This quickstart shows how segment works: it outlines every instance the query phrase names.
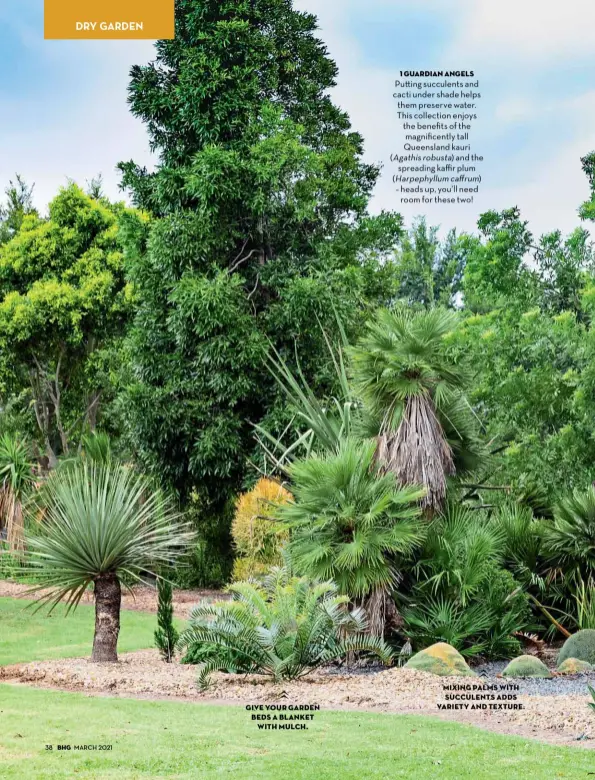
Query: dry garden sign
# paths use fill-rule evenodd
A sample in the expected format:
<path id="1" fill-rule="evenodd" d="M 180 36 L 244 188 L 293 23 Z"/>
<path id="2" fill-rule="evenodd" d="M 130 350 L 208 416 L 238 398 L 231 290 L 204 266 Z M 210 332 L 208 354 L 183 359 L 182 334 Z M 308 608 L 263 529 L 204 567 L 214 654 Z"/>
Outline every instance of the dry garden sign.
<path id="1" fill-rule="evenodd" d="M 150 3 L 145 0 L 45 0 L 45 26 L 44 35 L 46 39 L 168 39 L 174 38 L 174 0 L 154 0 Z"/>

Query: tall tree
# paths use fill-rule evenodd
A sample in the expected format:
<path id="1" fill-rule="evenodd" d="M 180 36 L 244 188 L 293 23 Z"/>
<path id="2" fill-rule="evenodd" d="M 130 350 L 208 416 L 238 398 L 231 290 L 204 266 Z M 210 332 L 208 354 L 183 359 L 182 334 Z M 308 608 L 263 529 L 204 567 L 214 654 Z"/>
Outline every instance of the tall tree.
<path id="1" fill-rule="evenodd" d="M 16 181 L 11 180 L 5 190 L 6 199 L 4 204 L 0 204 L 0 245 L 5 243 L 11 239 L 19 230 L 26 215 L 37 213 L 33 204 L 33 195 L 34 185 L 29 186 L 19 174 L 16 174 Z"/>
<path id="2" fill-rule="evenodd" d="M 351 353 L 356 386 L 372 417 L 376 421 L 377 443 L 376 457 L 385 471 L 394 473 L 400 485 L 416 485 L 426 489 L 420 505 L 431 512 L 441 509 L 446 496 L 447 478 L 468 469 L 479 453 L 474 421 L 463 393 L 469 381 L 469 371 L 447 346 L 445 339 L 455 328 L 458 319 L 454 313 L 437 308 L 416 313 L 404 308 L 396 311 L 381 310 L 368 326 L 366 333 Z"/>
<path id="3" fill-rule="evenodd" d="M 370 217 L 365 209 L 380 170 L 362 160 L 363 140 L 328 94 L 338 70 L 315 33 L 316 17 L 293 10 L 291 0 L 177 0 L 175 40 L 157 42 L 155 62 L 133 69 L 129 93 L 132 112 L 144 121 L 160 163 L 152 174 L 130 162 L 121 165 L 124 186 L 130 189 L 137 204 L 159 217 L 149 229 L 132 219 L 126 227 L 130 273 L 139 305 L 129 344 L 134 365 L 126 396 L 128 428 L 139 457 L 186 497 L 194 490 L 204 505 L 218 511 L 241 484 L 253 442 L 252 424 L 275 415 L 276 391 L 262 363 L 270 341 L 291 361 L 297 344 L 307 376 L 322 375 L 326 353 L 319 323 L 332 327 L 337 313 L 350 324 L 369 306 L 393 294 L 393 278 L 373 273 L 391 253 L 401 232 L 401 219 L 393 213 Z"/>
<path id="4" fill-rule="evenodd" d="M 68 453 L 73 440 L 78 441 L 85 430 L 94 429 L 105 384 L 104 350 L 123 332 L 129 305 L 124 277 L 123 256 L 119 249 L 117 220 L 124 207 L 95 201 L 73 184 L 61 190 L 49 207 L 49 218 L 43 219 L 34 214 L 27 214 L 15 236 L 0 248 L 0 390 L 3 400 L 19 394 L 27 387 L 29 407 L 37 423 L 37 433 L 51 466 L 60 452 Z"/>

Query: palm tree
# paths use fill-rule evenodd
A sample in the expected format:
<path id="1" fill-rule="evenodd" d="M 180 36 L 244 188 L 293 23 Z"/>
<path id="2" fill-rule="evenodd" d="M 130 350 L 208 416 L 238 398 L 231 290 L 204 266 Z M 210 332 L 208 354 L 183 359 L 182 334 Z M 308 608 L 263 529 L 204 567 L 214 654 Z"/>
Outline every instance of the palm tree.
<path id="1" fill-rule="evenodd" d="M 63 598 L 67 601 L 69 610 L 77 606 L 88 586 L 93 582 L 96 614 L 92 662 L 116 662 L 120 619 L 122 577 L 138 581 L 142 573 L 151 573 L 151 567 L 170 564 L 186 547 L 193 537 L 189 524 L 182 521 L 170 498 L 152 487 L 148 480 L 130 469 L 112 462 L 104 463 L 82 462 L 70 468 L 58 471 L 50 476 L 39 496 L 45 512 L 43 533 L 28 540 L 29 560 L 39 582 L 34 591 L 49 587 L 49 592 L 39 598 L 40 604 L 51 603 L 52 610 Z"/>
<path id="2" fill-rule="evenodd" d="M 375 457 L 376 442 L 348 439 L 340 444 L 338 452 L 315 455 L 292 464 L 289 469 L 294 500 L 279 507 L 277 516 L 292 530 L 287 552 L 298 573 L 322 580 L 332 580 L 338 584 L 340 592 L 363 604 L 368 612 L 370 633 L 382 634 L 386 625 L 387 596 L 398 580 L 398 556 L 408 556 L 423 539 L 423 531 L 416 519 L 420 512 L 415 503 L 423 496 L 423 490 L 411 487 L 400 489 L 392 473 L 378 473 Z"/>
<path id="3" fill-rule="evenodd" d="M 456 474 L 458 462 L 468 468 L 477 445 L 474 434 L 474 418 L 463 394 L 468 378 L 466 370 L 447 351 L 444 338 L 456 326 L 456 314 L 440 308 L 421 312 L 399 309 L 394 311 L 381 310 L 373 321 L 368 324 L 367 331 L 356 347 L 350 350 L 356 389 L 376 424 L 378 461 L 386 471 L 394 474 L 401 485 L 421 485 L 427 490 L 420 505 L 430 512 L 441 509 L 446 495 L 447 478 Z"/>
<path id="4" fill-rule="evenodd" d="M 23 441 L 6 433 L 0 437 L 0 514 L 3 518 L 7 531 L 7 540 L 10 551 L 20 554 L 24 551 L 24 528 L 23 501 L 34 481 L 33 470 L 33 465 L 30 458 L 28 445 Z"/>
<path id="5" fill-rule="evenodd" d="M 564 578 L 568 582 L 574 580 L 587 580 L 595 575 L 595 489 L 591 486 L 585 491 L 575 490 L 570 494 L 560 499 L 555 506 L 553 522 L 543 524 L 543 547 L 542 552 L 547 562 L 550 579 Z"/>

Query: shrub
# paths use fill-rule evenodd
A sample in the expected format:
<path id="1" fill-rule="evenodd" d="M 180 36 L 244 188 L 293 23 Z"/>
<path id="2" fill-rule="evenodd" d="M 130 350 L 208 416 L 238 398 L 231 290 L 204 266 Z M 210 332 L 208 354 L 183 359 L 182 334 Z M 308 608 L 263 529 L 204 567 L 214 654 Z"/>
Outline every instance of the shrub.
<path id="1" fill-rule="evenodd" d="M 570 495 L 560 500 L 554 509 L 554 521 L 544 527 L 543 553 L 552 570 L 562 572 L 567 580 L 578 576 L 585 580 L 595 575 L 595 489 L 591 487 L 583 492 L 576 490 Z"/>
<path id="2" fill-rule="evenodd" d="M 562 664 L 567 658 L 575 658 L 589 663 L 595 665 L 595 629 L 586 629 L 577 632 L 568 638 L 561 649 L 558 659 L 558 666 Z"/>
<path id="3" fill-rule="evenodd" d="M 216 604 L 204 603 L 194 608 L 190 616 L 190 627 L 182 633 L 178 646 L 186 651 L 186 659 L 201 657 L 205 658 L 199 673 L 199 686 L 206 689 L 213 671 L 248 672 L 270 676 L 275 680 L 300 678 L 321 665 L 360 651 L 373 653 L 388 664 L 393 655 L 382 640 L 365 635 L 366 619 L 363 609 L 348 610 L 348 597 L 338 594 L 337 586 L 330 582 L 319 582 L 292 576 L 287 568 L 273 568 L 262 584 L 245 582 L 236 583 L 228 587 L 233 601 Z"/>
<path id="4" fill-rule="evenodd" d="M 413 644 L 418 648 L 441 642 L 449 643 L 465 655 L 481 654 L 491 658 L 507 658 L 520 650 L 520 644 L 513 634 L 531 629 L 531 610 L 522 588 L 510 573 L 503 568 L 502 559 L 504 541 L 502 532 L 478 513 L 459 507 L 449 506 L 444 514 L 435 518 L 430 525 L 420 558 L 413 569 L 414 583 L 408 597 L 399 596 L 404 622 L 404 631 Z"/>
<path id="5" fill-rule="evenodd" d="M 245 493 L 238 499 L 232 525 L 232 539 L 238 556 L 234 562 L 233 577 L 235 581 L 247 580 L 251 577 L 264 575 L 271 567 L 282 563 L 281 548 L 288 540 L 287 530 L 280 527 L 275 518 L 275 513 L 279 505 L 286 504 L 291 498 L 291 494 L 277 482 L 266 478 L 261 478 L 250 492 Z"/>
<path id="6" fill-rule="evenodd" d="M 589 672 L 593 670 L 593 666 L 589 663 L 575 658 L 568 658 L 560 664 L 557 670 L 559 674 L 576 674 Z"/>
<path id="7" fill-rule="evenodd" d="M 157 647 L 163 660 L 170 664 L 173 659 L 176 645 L 179 635 L 173 624 L 173 616 L 172 587 L 170 582 L 160 577 L 157 584 L 158 590 L 158 605 L 157 616 L 158 628 L 154 633 L 156 647 Z"/>
<path id="8" fill-rule="evenodd" d="M 533 656 L 527 655 L 522 655 L 512 660 L 502 672 L 503 677 L 527 677 L 550 678 L 554 676 L 541 660 Z"/>
<path id="9" fill-rule="evenodd" d="M 354 599 L 364 600 L 384 594 L 396 584 L 399 561 L 410 555 L 423 539 L 423 525 L 417 519 L 421 510 L 414 504 L 424 492 L 417 488 L 400 488 L 393 473 L 380 473 L 375 460 L 375 441 L 347 440 L 341 444 L 337 453 L 311 457 L 294 463 L 290 468 L 295 500 L 279 508 L 279 518 L 286 522 L 292 534 L 288 549 L 293 563 L 300 574 L 337 583 L 340 591 Z M 375 633 L 382 633 L 381 619 L 372 626 Z"/>
<path id="10" fill-rule="evenodd" d="M 405 668 L 411 668 L 443 676 L 477 676 L 469 667 L 460 653 L 453 647 L 447 643 L 441 642 L 433 645 L 417 653 L 405 664 Z"/>

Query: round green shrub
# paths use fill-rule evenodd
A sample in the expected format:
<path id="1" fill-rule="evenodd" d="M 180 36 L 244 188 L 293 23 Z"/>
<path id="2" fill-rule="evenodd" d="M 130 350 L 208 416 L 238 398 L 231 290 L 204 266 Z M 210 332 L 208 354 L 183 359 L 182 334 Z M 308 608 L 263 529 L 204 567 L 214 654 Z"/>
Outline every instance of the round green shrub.
<path id="1" fill-rule="evenodd" d="M 456 649 L 447 643 L 441 642 L 433 645 L 417 653 L 405 664 L 405 668 L 410 668 L 435 674 L 442 676 L 476 676 L 474 672 L 470 669 L 463 657 Z"/>
<path id="2" fill-rule="evenodd" d="M 557 670 L 559 674 L 578 674 L 588 672 L 593 670 L 593 666 L 589 663 L 575 658 L 568 658 L 560 664 Z"/>
<path id="3" fill-rule="evenodd" d="M 584 629 L 574 634 L 566 640 L 562 648 L 558 657 L 558 667 L 567 659 L 574 658 L 595 665 L 595 629 Z"/>
<path id="4" fill-rule="evenodd" d="M 544 663 L 534 656 L 526 655 L 521 655 L 510 662 L 502 673 L 502 677 L 527 677 L 550 678 L 553 676 L 549 669 L 545 665 Z"/>

